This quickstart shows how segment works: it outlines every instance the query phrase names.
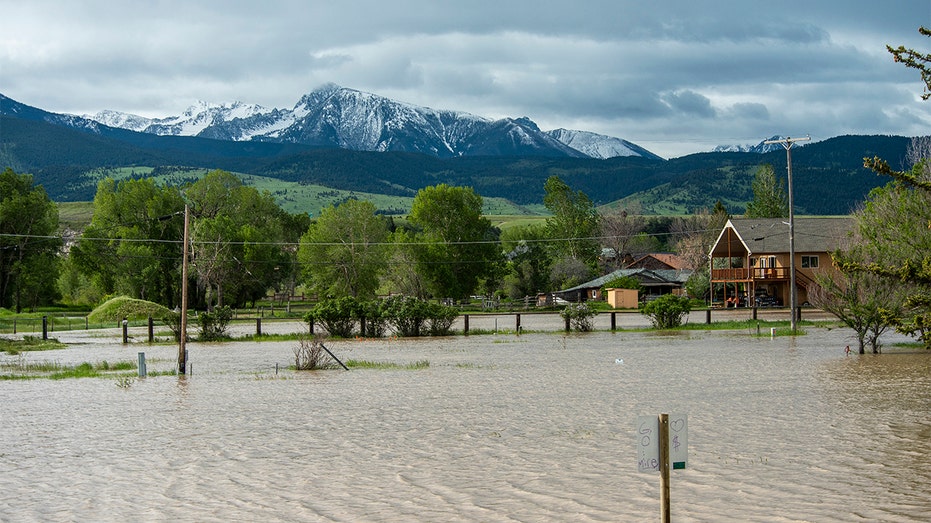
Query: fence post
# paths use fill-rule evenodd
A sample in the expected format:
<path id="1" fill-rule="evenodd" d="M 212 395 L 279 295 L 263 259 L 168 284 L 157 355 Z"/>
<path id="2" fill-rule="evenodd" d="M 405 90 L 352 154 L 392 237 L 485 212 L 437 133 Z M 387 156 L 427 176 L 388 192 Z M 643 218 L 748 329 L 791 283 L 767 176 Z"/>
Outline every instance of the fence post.
<path id="1" fill-rule="evenodd" d="M 465 313 L 464 318 L 464 326 L 463 333 L 464 335 L 468 335 L 469 331 L 469 315 Z"/>
<path id="2" fill-rule="evenodd" d="M 616 329 L 616 312 L 612 311 L 610 314 L 610 325 L 611 331 L 615 331 Z"/>
<path id="3" fill-rule="evenodd" d="M 755 305 L 752 309 L 752 318 L 753 320 L 757 320 L 757 315 L 758 311 L 756 306 Z"/>
<path id="4" fill-rule="evenodd" d="M 148 316 L 148 341 L 150 344 L 154 342 L 154 321 L 152 316 Z"/>
<path id="5" fill-rule="evenodd" d="M 48 337 L 48 316 L 43 316 L 42 319 L 42 339 L 47 341 Z"/>
<path id="6" fill-rule="evenodd" d="M 565 319 L 565 332 L 570 332 L 571 328 L 570 323 L 570 319 L 567 314 L 567 316 Z"/>
<path id="7" fill-rule="evenodd" d="M 309 332 L 312 336 L 314 333 L 314 321 L 315 320 L 311 319 L 309 321 Z"/>
<path id="8" fill-rule="evenodd" d="M 262 332 L 262 318 L 256 318 L 256 336 L 261 336 Z"/>
<path id="9" fill-rule="evenodd" d="M 711 309 L 709 308 L 710 309 L 706 309 L 706 324 L 711 324 Z"/>
<path id="10" fill-rule="evenodd" d="M 123 318 L 122 323 L 122 330 L 123 344 L 129 343 L 128 342 L 128 320 L 125 318 Z"/>
<path id="11" fill-rule="evenodd" d="M 516 313 L 515 331 L 519 334 L 521 329 L 521 317 L 520 313 Z"/>

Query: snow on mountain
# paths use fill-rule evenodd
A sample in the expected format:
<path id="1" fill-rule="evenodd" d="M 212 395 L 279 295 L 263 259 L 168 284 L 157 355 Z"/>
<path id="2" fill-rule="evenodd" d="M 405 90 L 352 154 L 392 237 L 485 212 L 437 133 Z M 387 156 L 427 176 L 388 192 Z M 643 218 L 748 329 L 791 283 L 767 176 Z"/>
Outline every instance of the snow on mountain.
<path id="1" fill-rule="evenodd" d="M 127 129 L 134 131 L 143 132 L 147 127 L 153 123 L 153 119 L 127 113 L 109 110 L 105 110 L 93 115 L 83 115 L 83 118 L 89 119 L 111 127 Z"/>
<path id="2" fill-rule="evenodd" d="M 747 144 L 743 145 L 736 144 L 732 145 L 720 145 L 715 147 L 711 152 L 747 152 L 763 154 L 776 150 L 784 149 L 782 145 L 778 143 L 767 144 L 766 141 L 779 140 L 784 138 L 780 136 L 776 135 L 762 141 L 756 145 Z"/>
<path id="3" fill-rule="evenodd" d="M 593 158 L 604 159 L 623 156 L 638 156 L 655 159 L 661 159 L 660 157 L 628 141 L 618 138 L 585 131 L 569 130 L 561 128 L 545 132 L 549 135 L 563 143 Z"/>
<path id="4" fill-rule="evenodd" d="M 331 84 L 326 84 L 305 95 L 290 109 L 267 109 L 261 106 L 236 102 L 219 105 L 200 101 L 178 116 L 152 119 L 111 111 L 103 111 L 89 118 L 105 125 L 160 135 L 194 136 L 224 140 L 245 141 L 249 140 L 307 144 L 368 151 L 402 151 L 423 153 L 441 157 L 476 155 L 534 155 L 601 158 L 636 155 L 660 159 L 656 155 L 624 140 L 585 132 L 560 130 L 544 132 L 528 118 L 492 120 L 468 113 L 422 107 Z"/>

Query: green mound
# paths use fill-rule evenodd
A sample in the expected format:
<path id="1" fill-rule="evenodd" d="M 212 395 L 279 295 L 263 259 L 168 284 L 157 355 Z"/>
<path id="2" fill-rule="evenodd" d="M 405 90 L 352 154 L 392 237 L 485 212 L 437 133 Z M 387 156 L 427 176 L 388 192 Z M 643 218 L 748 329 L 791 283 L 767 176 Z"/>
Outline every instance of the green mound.
<path id="1" fill-rule="evenodd" d="M 121 296 L 122 297 L 115 297 L 105 302 L 93 310 L 88 316 L 89 321 L 96 323 L 119 321 L 126 317 L 129 320 L 139 320 L 148 318 L 150 316 L 154 318 L 160 318 L 166 315 L 170 311 L 165 307 L 153 302 Z"/>

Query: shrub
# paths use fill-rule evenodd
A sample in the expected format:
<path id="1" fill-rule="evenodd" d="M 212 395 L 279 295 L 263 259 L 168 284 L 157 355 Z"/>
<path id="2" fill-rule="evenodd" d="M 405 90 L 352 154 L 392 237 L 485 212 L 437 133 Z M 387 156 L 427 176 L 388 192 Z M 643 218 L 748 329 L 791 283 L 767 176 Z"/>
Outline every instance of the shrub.
<path id="1" fill-rule="evenodd" d="M 691 306 L 689 298 L 682 296 L 678 296 L 671 294 L 666 294 L 644 305 L 640 313 L 649 316 L 654 327 L 658 329 L 667 329 L 677 327 L 681 325 L 684 317 L 689 313 Z"/>
<path id="2" fill-rule="evenodd" d="M 383 337 L 387 331 L 388 323 L 388 318 L 385 311 L 384 302 L 377 300 L 372 300 L 361 303 L 359 311 L 361 315 L 360 317 L 365 319 L 364 330 L 360 333 L 365 337 Z"/>
<path id="3" fill-rule="evenodd" d="M 181 336 L 181 315 L 180 311 L 166 310 L 161 318 L 162 320 L 172 332 L 176 342 L 180 342 Z"/>
<path id="4" fill-rule="evenodd" d="M 302 334 L 298 339 L 298 345 L 293 349 L 295 357 L 295 370 L 314 370 L 332 368 L 333 364 L 329 356 L 324 349 L 323 345 L 319 338 L 306 336 Z"/>
<path id="5" fill-rule="evenodd" d="M 444 305 L 437 303 L 431 303 L 428 308 L 429 328 L 430 335 L 435 336 L 445 336 L 450 334 L 452 325 L 460 312 L 454 307 Z"/>
<path id="6" fill-rule="evenodd" d="M 410 337 L 422 336 L 427 334 L 436 336 L 449 334 L 452 324 L 458 316 L 458 311 L 455 307 L 429 302 L 408 296 L 391 296 L 383 302 L 383 310 L 386 320 L 394 329 L 399 336 Z"/>
<path id="7" fill-rule="evenodd" d="M 390 297 L 384 301 L 384 310 L 386 314 L 388 322 L 399 336 L 410 337 L 420 336 L 424 331 L 424 326 L 428 316 L 427 309 L 427 302 L 418 299 L 414 297 L 397 295 Z"/>
<path id="8" fill-rule="evenodd" d="M 212 341 L 222 339 L 228 337 L 227 331 L 229 324 L 233 317 L 233 311 L 229 306 L 216 307 L 212 312 L 207 311 L 198 315 L 198 321 L 201 330 L 199 340 L 204 341 Z"/>
<path id="9" fill-rule="evenodd" d="M 588 332 L 594 330 L 594 318 L 597 312 L 586 303 L 581 303 L 577 304 L 571 303 L 560 312 L 560 316 L 569 321 L 571 327 L 580 332 Z"/>
<path id="10" fill-rule="evenodd" d="M 322 325 L 330 335 L 347 338 L 353 335 L 356 321 L 359 316 L 362 307 L 358 299 L 350 296 L 345 296 L 340 298 L 323 300 L 316 304 L 305 316 L 306 321 L 313 321 Z"/>

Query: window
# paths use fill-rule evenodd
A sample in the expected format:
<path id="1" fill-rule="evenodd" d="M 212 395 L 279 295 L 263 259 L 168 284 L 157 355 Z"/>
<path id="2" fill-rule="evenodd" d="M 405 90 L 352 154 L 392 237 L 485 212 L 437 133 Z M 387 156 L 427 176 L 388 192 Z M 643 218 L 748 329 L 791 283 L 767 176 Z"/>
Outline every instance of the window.
<path id="1" fill-rule="evenodd" d="M 819 257 L 816 255 L 801 255 L 801 268 L 819 268 Z"/>

